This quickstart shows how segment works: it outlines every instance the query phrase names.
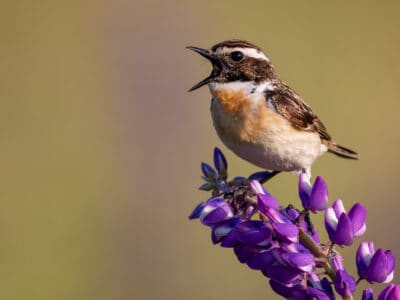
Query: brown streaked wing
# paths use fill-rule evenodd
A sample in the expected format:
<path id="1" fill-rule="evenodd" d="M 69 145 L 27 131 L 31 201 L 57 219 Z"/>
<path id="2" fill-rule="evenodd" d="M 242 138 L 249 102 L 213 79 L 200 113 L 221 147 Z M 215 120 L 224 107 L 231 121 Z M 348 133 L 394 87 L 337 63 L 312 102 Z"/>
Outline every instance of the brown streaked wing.
<path id="1" fill-rule="evenodd" d="M 296 129 L 313 132 L 317 132 L 320 136 L 322 140 L 331 141 L 331 137 L 326 128 L 319 118 L 315 115 L 310 106 L 307 105 L 292 89 L 282 82 L 280 82 L 275 84 L 275 89 L 272 91 L 266 89 L 265 93 L 267 104 L 291 123 Z"/>

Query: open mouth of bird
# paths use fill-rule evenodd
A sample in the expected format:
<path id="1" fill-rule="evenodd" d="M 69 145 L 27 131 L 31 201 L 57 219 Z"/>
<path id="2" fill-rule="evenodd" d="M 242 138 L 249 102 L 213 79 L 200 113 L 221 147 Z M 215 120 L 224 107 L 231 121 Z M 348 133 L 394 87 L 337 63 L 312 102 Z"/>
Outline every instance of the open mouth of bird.
<path id="1" fill-rule="evenodd" d="M 222 69 L 222 65 L 220 61 L 207 50 L 202 48 L 190 46 L 186 47 L 186 48 L 198 53 L 199 54 L 204 57 L 212 63 L 213 68 L 211 74 L 207 77 L 193 86 L 193 87 L 189 89 L 189 92 L 197 89 L 211 82 L 216 77 L 221 73 Z"/>

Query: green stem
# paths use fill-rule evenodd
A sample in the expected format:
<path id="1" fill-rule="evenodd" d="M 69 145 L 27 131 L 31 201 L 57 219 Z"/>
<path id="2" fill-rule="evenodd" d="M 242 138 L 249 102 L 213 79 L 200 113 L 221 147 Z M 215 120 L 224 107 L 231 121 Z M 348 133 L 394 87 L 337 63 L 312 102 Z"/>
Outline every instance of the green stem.
<path id="1" fill-rule="evenodd" d="M 329 263 L 328 256 L 322 249 L 303 229 L 299 227 L 299 239 L 300 243 L 308 249 L 309 249 L 311 253 L 315 256 L 322 265 L 327 275 L 334 281 L 336 277 L 336 275 Z"/>

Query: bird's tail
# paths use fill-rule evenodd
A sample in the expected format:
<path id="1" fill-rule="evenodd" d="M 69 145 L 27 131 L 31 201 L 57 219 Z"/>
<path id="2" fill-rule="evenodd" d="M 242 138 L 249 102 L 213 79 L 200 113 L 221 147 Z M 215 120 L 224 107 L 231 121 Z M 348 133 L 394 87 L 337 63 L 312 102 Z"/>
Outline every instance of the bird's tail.
<path id="1" fill-rule="evenodd" d="M 328 151 L 337 155 L 341 157 L 349 159 L 353 159 L 357 160 L 358 158 L 358 154 L 354 151 L 345 147 L 339 145 L 334 143 L 333 143 L 328 147 Z"/>

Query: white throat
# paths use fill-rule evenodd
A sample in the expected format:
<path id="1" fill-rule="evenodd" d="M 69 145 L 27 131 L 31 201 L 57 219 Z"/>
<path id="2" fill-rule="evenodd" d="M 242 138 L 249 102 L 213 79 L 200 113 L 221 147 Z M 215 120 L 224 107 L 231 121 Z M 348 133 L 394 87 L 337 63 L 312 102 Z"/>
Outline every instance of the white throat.
<path id="1" fill-rule="evenodd" d="M 212 93 L 218 91 L 222 90 L 241 91 L 245 93 L 246 94 L 262 94 L 267 90 L 271 91 L 275 90 L 273 84 L 269 81 L 265 81 L 257 83 L 253 81 L 232 81 L 234 82 L 229 82 L 223 83 L 213 82 L 208 84 L 210 89 Z"/>

